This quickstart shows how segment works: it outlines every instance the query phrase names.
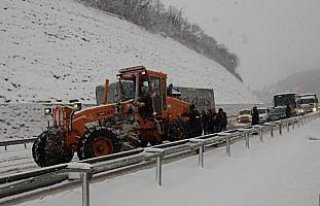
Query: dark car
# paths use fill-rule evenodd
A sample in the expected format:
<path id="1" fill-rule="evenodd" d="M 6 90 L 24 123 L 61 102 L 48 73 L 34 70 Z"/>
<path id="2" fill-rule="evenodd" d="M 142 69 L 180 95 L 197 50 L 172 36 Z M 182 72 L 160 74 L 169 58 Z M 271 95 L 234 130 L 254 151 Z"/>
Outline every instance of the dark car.
<path id="1" fill-rule="evenodd" d="M 274 121 L 282 119 L 286 117 L 286 107 L 284 106 L 277 106 L 279 107 L 275 107 L 270 110 L 268 117 L 268 121 Z"/>

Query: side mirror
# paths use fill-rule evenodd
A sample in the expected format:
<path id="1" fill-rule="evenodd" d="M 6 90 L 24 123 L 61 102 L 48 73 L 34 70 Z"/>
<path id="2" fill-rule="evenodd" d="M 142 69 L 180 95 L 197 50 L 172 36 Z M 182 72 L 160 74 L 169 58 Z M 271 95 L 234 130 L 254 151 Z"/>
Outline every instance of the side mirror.
<path id="1" fill-rule="evenodd" d="M 108 99 L 109 85 L 109 80 L 107 79 L 105 80 L 104 95 L 104 104 L 107 104 L 108 103 Z"/>

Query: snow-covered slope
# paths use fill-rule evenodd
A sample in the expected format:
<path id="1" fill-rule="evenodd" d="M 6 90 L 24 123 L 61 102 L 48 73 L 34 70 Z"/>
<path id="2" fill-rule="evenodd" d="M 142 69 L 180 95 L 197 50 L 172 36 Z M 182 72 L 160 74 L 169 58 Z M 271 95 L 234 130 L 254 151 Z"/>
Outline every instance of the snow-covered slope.
<path id="1" fill-rule="evenodd" d="M 181 86 L 204 87 L 211 87 L 215 89 L 216 102 L 221 103 L 255 103 L 256 99 L 245 86 L 218 64 L 202 56 L 180 44 L 168 38 L 152 34 L 139 27 L 117 17 L 95 9 L 87 7 L 72 0 L 2 0 L 0 7 L 1 16 L 0 23 L 0 37 L 1 41 L 0 60 L 0 102 L 7 100 L 25 102 L 41 100 L 53 100 L 58 99 L 67 100 L 76 98 L 88 102 L 94 102 L 94 90 L 96 85 L 103 83 L 105 77 L 114 80 L 118 69 L 131 66 L 142 65 L 168 73 L 169 81 Z"/>

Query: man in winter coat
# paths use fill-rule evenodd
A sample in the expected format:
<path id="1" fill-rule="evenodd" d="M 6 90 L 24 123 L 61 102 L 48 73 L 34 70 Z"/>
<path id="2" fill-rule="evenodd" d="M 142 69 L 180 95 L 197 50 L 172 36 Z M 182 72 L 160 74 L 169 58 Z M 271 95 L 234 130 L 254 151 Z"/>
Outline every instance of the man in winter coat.
<path id="1" fill-rule="evenodd" d="M 208 134 L 209 119 L 208 114 L 204 111 L 202 111 L 202 121 L 203 133 L 204 135 Z"/>
<path id="2" fill-rule="evenodd" d="M 291 108 L 289 104 L 287 104 L 285 114 L 286 114 L 286 118 L 290 118 L 291 116 Z"/>
<path id="3" fill-rule="evenodd" d="M 189 120 L 187 126 L 187 133 L 188 138 L 192 138 L 194 137 L 201 136 L 202 134 L 202 125 L 201 116 L 199 112 L 195 109 L 195 105 L 191 104 L 193 105 L 190 105 L 190 110 L 187 114 L 187 115 L 189 118 Z"/>
<path id="4" fill-rule="evenodd" d="M 216 133 L 217 131 L 218 126 L 217 123 L 217 114 L 214 108 L 213 109 L 209 109 L 208 112 L 208 134 Z"/>
<path id="5" fill-rule="evenodd" d="M 254 106 L 252 110 L 252 121 L 251 125 L 255 125 L 259 124 L 259 114 L 258 110 L 256 106 Z"/>
<path id="6" fill-rule="evenodd" d="M 224 112 L 222 108 L 219 108 L 216 120 L 218 128 L 217 126 L 217 132 L 221 132 L 226 130 L 227 126 L 227 116 L 225 112 Z"/>

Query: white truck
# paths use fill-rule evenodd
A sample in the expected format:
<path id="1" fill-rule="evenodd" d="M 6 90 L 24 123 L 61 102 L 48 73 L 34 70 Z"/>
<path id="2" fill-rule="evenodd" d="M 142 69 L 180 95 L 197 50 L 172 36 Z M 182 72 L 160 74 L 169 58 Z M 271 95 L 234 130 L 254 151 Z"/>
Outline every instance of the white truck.
<path id="1" fill-rule="evenodd" d="M 315 112 L 318 110 L 318 99 L 316 94 L 299 94 L 297 98 L 297 104 L 298 114 L 302 114 L 306 113 Z"/>

